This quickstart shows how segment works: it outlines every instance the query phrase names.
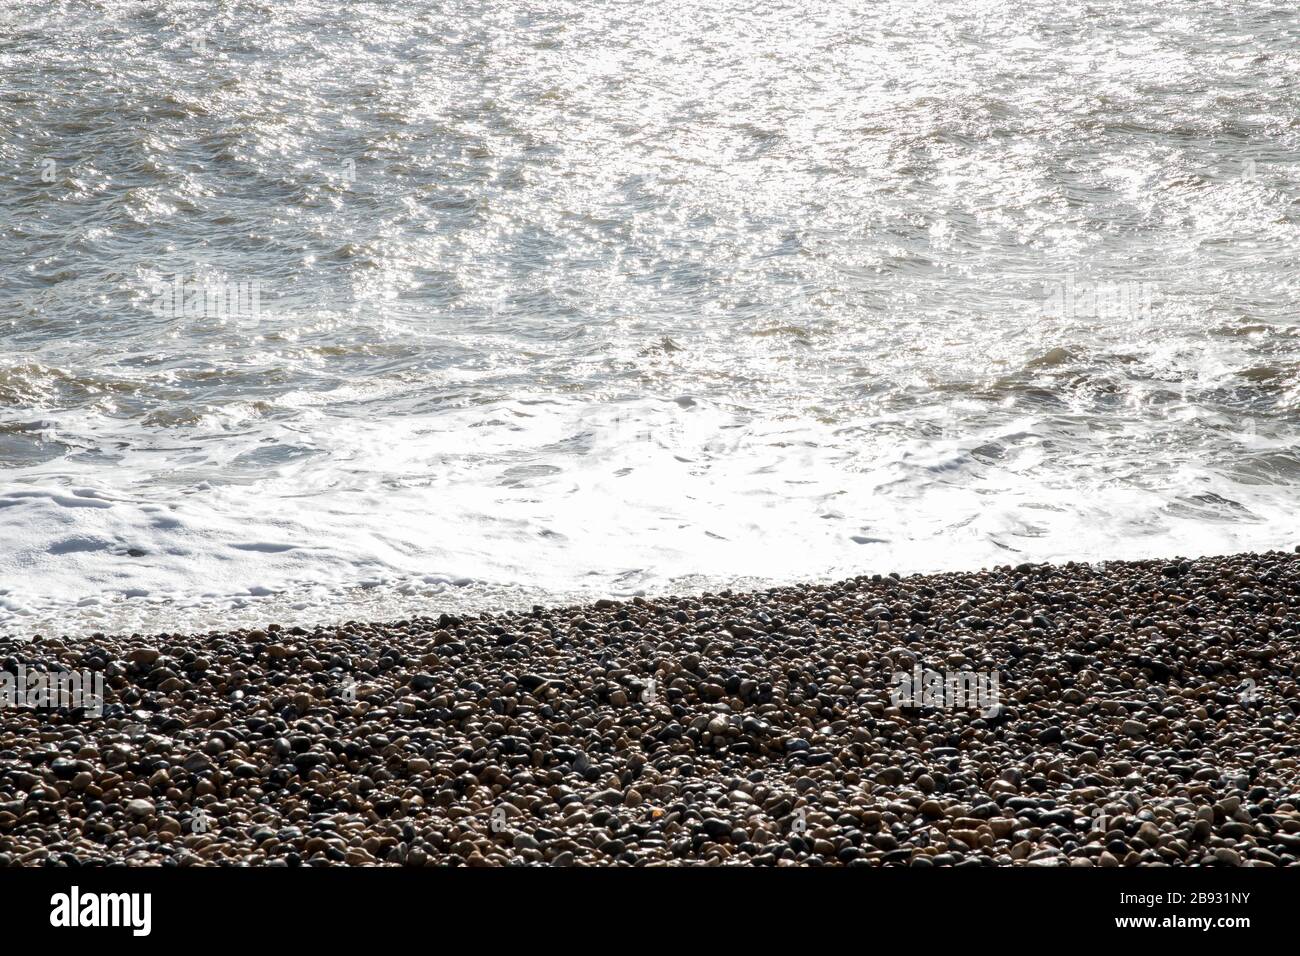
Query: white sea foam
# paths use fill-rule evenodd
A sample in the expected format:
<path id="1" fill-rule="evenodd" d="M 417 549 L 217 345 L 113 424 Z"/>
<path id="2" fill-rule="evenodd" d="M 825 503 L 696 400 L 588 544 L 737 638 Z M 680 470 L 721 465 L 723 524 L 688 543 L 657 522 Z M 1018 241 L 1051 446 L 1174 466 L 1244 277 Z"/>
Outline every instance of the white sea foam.
<path id="1" fill-rule="evenodd" d="M 332 443 L 325 468 L 313 458 L 278 466 L 256 481 L 143 495 L 127 481 L 68 490 L 50 484 L 1 493 L 0 624 L 9 630 L 108 629 L 264 621 L 276 614 L 314 620 L 404 616 L 452 606 L 516 606 L 538 600 L 640 594 L 745 582 L 755 585 L 879 572 L 953 569 L 1031 560 L 1115 558 L 1231 551 L 1288 544 L 1286 518 L 1274 497 L 1239 486 L 1237 504 L 1196 498 L 1207 487 L 1224 487 L 1189 463 L 1156 490 L 1142 490 L 1081 471 L 1061 482 L 1033 422 L 1016 421 L 1005 435 L 979 434 L 943 441 L 846 440 L 832 428 L 788 420 L 735 422 L 703 403 L 684 409 L 673 403 L 619 409 L 508 403 L 455 414 L 340 425 L 317 437 Z M 135 471 L 129 462 L 102 477 L 122 479 Z"/>

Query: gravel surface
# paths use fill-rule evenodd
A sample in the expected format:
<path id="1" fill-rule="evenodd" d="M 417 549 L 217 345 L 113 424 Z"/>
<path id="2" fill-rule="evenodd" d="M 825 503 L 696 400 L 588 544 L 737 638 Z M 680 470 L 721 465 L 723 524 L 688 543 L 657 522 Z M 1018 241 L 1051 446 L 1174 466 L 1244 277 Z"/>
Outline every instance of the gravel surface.
<path id="1" fill-rule="evenodd" d="M 975 573 L 861 577 L 839 583 L 550 609 L 486 617 L 444 615 L 383 624 L 349 623 L 310 630 L 285 625 L 222 633 L 0 641 L 0 670 L 14 682 L 42 669 L 91 669 L 104 675 L 103 713 L 49 707 L 0 709 L 0 865 L 318 865 L 681 864 L 834 865 L 1293 865 L 1300 861 L 1299 698 L 1300 555 L 1273 552 L 1192 560 L 1007 566 Z M 902 674 L 933 692 L 906 695 Z"/>

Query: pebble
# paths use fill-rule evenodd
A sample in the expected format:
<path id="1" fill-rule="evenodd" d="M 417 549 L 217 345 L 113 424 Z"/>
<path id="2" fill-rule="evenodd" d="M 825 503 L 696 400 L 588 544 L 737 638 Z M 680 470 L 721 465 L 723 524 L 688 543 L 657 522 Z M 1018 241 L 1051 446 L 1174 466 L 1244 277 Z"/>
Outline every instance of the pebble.
<path id="1" fill-rule="evenodd" d="M 24 708 L 6 712 L 0 733 L 0 864 L 41 865 L 52 855 L 89 864 L 448 866 L 554 865 L 991 866 L 1300 865 L 1300 764 L 1293 701 L 1300 691 L 1300 554 L 1268 552 L 1190 560 L 1004 566 L 973 573 L 904 576 L 868 574 L 836 583 L 476 615 L 436 614 L 392 622 L 125 637 L 0 639 L 0 669 L 101 667 L 105 674 L 105 711 L 100 717 Z M 893 673 L 914 668 L 998 675 L 994 705 L 931 707 L 893 700 Z"/>

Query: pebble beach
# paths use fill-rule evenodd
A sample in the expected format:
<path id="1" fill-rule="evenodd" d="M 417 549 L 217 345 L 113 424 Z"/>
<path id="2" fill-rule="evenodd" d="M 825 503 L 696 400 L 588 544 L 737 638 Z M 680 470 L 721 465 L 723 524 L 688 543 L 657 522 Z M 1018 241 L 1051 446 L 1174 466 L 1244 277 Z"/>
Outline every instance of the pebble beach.
<path id="1" fill-rule="evenodd" d="M 1011 565 L 970 573 L 861 576 L 836 583 L 593 604 L 481 616 L 440 614 L 386 623 L 348 623 L 310 630 L 285 623 L 225 632 L 0 641 L 0 672 L 93 671 L 103 676 L 103 710 L 9 707 L 0 711 L 0 865 L 495 866 L 749 865 L 770 866 L 1289 866 L 1300 862 L 1300 696 L 1300 555 L 1275 551 L 1191 560 Z M 981 677 L 979 701 L 899 696 L 899 674 Z"/>

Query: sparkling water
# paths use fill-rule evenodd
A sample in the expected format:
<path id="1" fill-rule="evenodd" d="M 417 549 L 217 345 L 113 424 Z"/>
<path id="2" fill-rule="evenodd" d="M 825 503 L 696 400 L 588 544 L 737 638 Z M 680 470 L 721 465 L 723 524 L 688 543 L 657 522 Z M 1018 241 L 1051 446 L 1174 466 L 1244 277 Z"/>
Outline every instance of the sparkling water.
<path id="1" fill-rule="evenodd" d="M 1292 0 L 872 3 L 403 2 L 18 2 L 0 13 L 0 633 L 172 630 L 280 620 L 324 622 L 617 596 L 1048 560 L 1186 556 L 1295 545 L 1300 287 L 1300 14 Z"/>

